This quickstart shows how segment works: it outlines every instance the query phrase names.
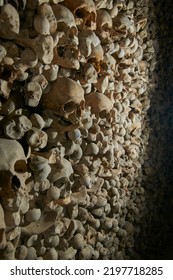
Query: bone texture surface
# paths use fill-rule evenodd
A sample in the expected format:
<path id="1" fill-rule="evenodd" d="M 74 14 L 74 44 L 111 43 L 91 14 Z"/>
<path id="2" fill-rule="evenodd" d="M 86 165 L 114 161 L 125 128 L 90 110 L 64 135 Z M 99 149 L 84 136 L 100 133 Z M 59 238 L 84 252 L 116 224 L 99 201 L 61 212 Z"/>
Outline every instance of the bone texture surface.
<path id="1" fill-rule="evenodd" d="M 169 234 L 172 229 L 171 214 L 173 209 L 172 190 L 172 137 L 173 133 L 172 108 L 172 57 L 171 48 L 173 43 L 171 1 L 133 0 L 37 0 L 17 1 L 0 0 L 0 259 L 13 260 L 82 260 L 116 260 L 169 258 L 171 245 Z"/>

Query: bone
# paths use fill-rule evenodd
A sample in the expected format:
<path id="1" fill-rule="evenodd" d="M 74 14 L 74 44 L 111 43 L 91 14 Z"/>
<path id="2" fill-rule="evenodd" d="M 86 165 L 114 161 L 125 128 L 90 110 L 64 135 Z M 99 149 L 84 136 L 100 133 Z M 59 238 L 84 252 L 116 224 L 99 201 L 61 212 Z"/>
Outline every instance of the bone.
<path id="1" fill-rule="evenodd" d="M 22 245 L 18 246 L 18 247 L 16 251 L 16 255 L 15 253 L 17 259 L 22 260 L 24 260 L 26 257 L 28 253 L 28 249 L 25 245 Z"/>
<path id="2" fill-rule="evenodd" d="M 48 138 L 46 132 L 42 130 L 40 130 L 36 128 L 33 128 L 29 130 L 26 137 L 27 142 L 30 147 L 36 151 L 44 148 L 47 144 L 47 140 Z"/>
<path id="3" fill-rule="evenodd" d="M 96 26 L 96 10 L 95 6 L 94 1 L 90 0 L 88 1 L 84 0 L 80 1 L 77 0 L 75 3 L 69 0 L 64 0 L 63 3 L 77 18 L 76 21 L 78 25 L 82 25 L 82 27 L 87 27 L 88 29 L 95 30 Z M 80 17 L 80 11 L 82 11 L 82 15 Z M 79 16 L 78 14 L 79 12 Z"/>
<path id="4" fill-rule="evenodd" d="M 87 106 L 91 106 L 91 112 L 94 114 L 99 115 L 103 112 L 109 113 L 113 106 L 111 100 L 105 95 L 101 93 L 95 92 L 93 92 L 86 96 L 86 104 Z"/>
<path id="5" fill-rule="evenodd" d="M 42 233 L 51 227 L 54 223 L 56 219 L 57 215 L 54 211 L 54 214 L 53 211 L 50 215 L 50 213 L 47 213 L 41 217 L 38 221 L 31 222 L 30 224 L 26 226 L 21 228 L 21 230 L 24 235 L 28 235 L 30 236 L 34 234 L 38 234 Z"/>
<path id="6" fill-rule="evenodd" d="M 8 98 L 10 94 L 10 90 L 11 92 L 9 85 L 7 81 L 1 79 L 0 90 L 0 96 L 6 99 L 8 99 Z"/>
<path id="7" fill-rule="evenodd" d="M 26 221 L 30 223 L 33 222 L 38 221 L 40 219 L 41 215 L 41 210 L 38 208 L 35 208 L 31 209 L 28 211 L 27 212 L 25 215 L 25 217 Z"/>
<path id="8" fill-rule="evenodd" d="M 30 121 L 32 122 L 32 126 L 36 128 L 41 129 L 45 126 L 45 123 L 43 119 L 39 114 L 35 113 L 34 113 L 30 115 Z"/>
<path id="9" fill-rule="evenodd" d="M 55 248 L 51 248 L 50 250 L 49 248 L 43 256 L 43 259 L 46 260 L 57 260 L 58 258 L 58 253 L 56 249 Z"/>
<path id="10" fill-rule="evenodd" d="M 8 137 L 12 139 L 18 140 L 19 139 L 23 138 L 26 132 L 30 130 L 32 126 L 32 124 L 31 122 L 26 116 L 22 115 L 23 116 L 18 116 L 12 117 L 14 118 L 10 120 L 5 123 L 4 128 L 4 134 Z"/>
<path id="11" fill-rule="evenodd" d="M 20 23 L 19 15 L 16 9 L 10 4 L 6 4 L 2 5 L 0 16 L 0 37 L 1 37 L 8 40 L 9 39 L 14 39 L 17 35 L 19 33 Z"/>
<path id="12" fill-rule="evenodd" d="M 48 35 L 47 36 L 40 34 L 36 37 L 34 39 L 26 38 L 25 39 L 26 35 L 20 34 L 19 35 L 16 39 L 16 43 L 22 46 L 28 47 L 32 49 L 34 52 L 35 50 L 40 60 L 44 63 L 49 64 L 52 62 L 54 53 L 53 55 L 54 42 L 52 36 Z"/>
<path id="13" fill-rule="evenodd" d="M 77 250 L 72 247 L 69 247 L 65 252 L 63 251 L 58 251 L 58 253 L 61 259 L 64 260 L 73 260 L 74 259 L 77 252 Z"/>

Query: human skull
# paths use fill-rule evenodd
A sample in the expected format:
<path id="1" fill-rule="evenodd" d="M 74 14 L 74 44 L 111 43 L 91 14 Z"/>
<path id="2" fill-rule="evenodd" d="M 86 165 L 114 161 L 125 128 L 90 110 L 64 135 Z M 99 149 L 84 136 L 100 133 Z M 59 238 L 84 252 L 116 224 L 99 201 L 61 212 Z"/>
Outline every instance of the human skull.
<path id="1" fill-rule="evenodd" d="M 0 16 L 0 37 L 4 39 L 10 40 L 16 38 L 19 31 L 20 24 L 19 15 L 18 11 L 10 4 L 7 4 L 3 3 L 5 4 L 1 7 Z"/>
<path id="2" fill-rule="evenodd" d="M 9 139 L 2 139 L 4 138 L 0 139 L 0 171 L 1 177 L 0 175 L 0 180 L 2 180 L 2 188 L 6 188 L 8 189 L 3 191 L 7 192 L 10 191 L 15 190 L 21 187 L 24 187 L 27 173 L 27 159 L 24 152 L 23 148 L 18 141 Z"/>
<path id="3" fill-rule="evenodd" d="M 79 45 L 80 53 L 85 57 L 89 57 L 91 54 L 94 48 L 98 46 L 100 43 L 100 39 L 96 36 L 95 32 L 88 30 L 81 30 L 83 31 L 79 32 Z"/>
<path id="4" fill-rule="evenodd" d="M 77 38 L 78 31 L 76 26 L 75 19 L 71 11 L 66 7 L 60 4 L 56 4 L 58 5 L 52 5 L 52 9 L 56 18 L 57 22 L 57 32 L 54 33 L 58 36 L 58 39 L 57 46 L 74 46 L 78 45 L 78 36 Z"/>
<path id="5" fill-rule="evenodd" d="M 77 69 L 77 71 L 80 67 L 79 58 L 79 51 L 72 47 L 72 48 L 68 46 L 66 47 L 61 47 L 61 46 L 54 49 L 54 56 L 53 63 L 57 65 L 62 66 L 62 67 L 72 69 L 70 68 Z"/>
<path id="6" fill-rule="evenodd" d="M 84 91 L 82 87 L 75 81 L 69 78 L 63 77 L 57 77 L 57 80 L 53 83 L 51 88 L 50 91 L 42 96 L 41 104 L 43 108 L 43 109 L 47 109 L 52 110 L 54 114 L 60 117 L 65 121 L 70 124 L 74 124 L 78 122 L 84 109 L 85 102 L 84 95 Z"/>
<path id="7" fill-rule="evenodd" d="M 55 164 L 52 164 L 51 167 L 51 171 L 48 177 L 49 180 L 53 186 L 59 189 L 61 198 L 65 198 L 68 197 L 71 191 L 71 183 L 72 185 L 71 179 L 72 179 L 71 177 L 73 173 L 73 169 L 71 163 L 67 159 L 63 158 L 60 161 Z M 51 201 L 49 205 L 51 206 Z"/>
<path id="8" fill-rule="evenodd" d="M 113 24 L 114 28 L 129 30 L 130 30 L 131 24 L 132 24 L 128 16 L 126 15 L 122 12 L 120 12 L 113 20 Z"/>
<path id="9" fill-rule="evenodd" d="M 104 56 L 104 59 L 102 65 L 102 70 L 104 73 L 105 74 L 107 73 L 109 76 L 110 77 L 113 79 L 114 75 L 115 75 L 116 61 L 112 55 L 108 53 L 107 52 Z"/>
<path id="10" fill-rule="evenodd" d="M 110 35 L 109 31 L 112 27 L 112 19 L 110 15 L 106 10 L 102 9 L 101 9 L 97 11 L 97 34 L 98 34 L 104 39 L 108 39 Z"/>
<path id="11" fill-rule="evenodd" d="M 100 43 L 99 45 L 98 45 L 92 49 L 92 51 L 90 55 L 87 59 L 88 64 L 89 63 L 92 63 L 94 66 L 97 72 L 100 72 L 101 68 L 101 66 L 100 65 L 104 58 L 104 52 L 102 47 Z"/>
<path id="12" fill-rule="evenodd" d="M 113 106 L 113 104 L 111 100 L 105 95 L 101 93 L 97 92 L 91 92 L 90 94 L 86 95 L 86 105 L 91 107 L 91 112 L 97 116 L 104 118 L 108 115 L 109 115 L 111 110 L 112 110 Z"/>
<path id="13" fill-rule="evenodd" d="M 95 30 L 96 28 L 96 8 L 94 2 L 91 0 L 64 0 L 63 3 L 66 7 L 70 9 L 74 16 L 75 16 L 77 25 L 81 25 L 82 29 L 84 28 L 92 30 Z"/>
<path id="14" fill-rule="evenodd" d="M 87 61 L 85 62 L 92 63 L 95 67 L 98 73 L 100 68 L 100 62 L 103 60 L 104 54 L 103 48 L 102 48 L 100 39 L 98 37 L 93 31 L 89 30 L 81 30 L 83 31 L 79 32 L 79 47 L 81 56 Z"/>

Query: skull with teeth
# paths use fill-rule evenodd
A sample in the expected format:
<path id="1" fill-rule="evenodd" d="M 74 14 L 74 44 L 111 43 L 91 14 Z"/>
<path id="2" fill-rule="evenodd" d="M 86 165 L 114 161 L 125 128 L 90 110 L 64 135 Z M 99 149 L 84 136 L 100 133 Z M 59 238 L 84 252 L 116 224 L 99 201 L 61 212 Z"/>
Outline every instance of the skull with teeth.
<path id="1" fill-rule="evenodd" d="M 79 125 L 81 116 L 84 109 L 85 102 L 84 95 L 84 91 L 80 84 L 79 84 L 75 81 L 69 78 L 63 77 L 58 77 L 56 81 L 52 84 L 50 91 L 42 96 L 41 104 L 43 108 L 44 109 L 48 109 L 52 111 L 55 115 L 61 118 L 61 120 L 65 121 L 66 125 L 75 125 L 73 124 Z"/>

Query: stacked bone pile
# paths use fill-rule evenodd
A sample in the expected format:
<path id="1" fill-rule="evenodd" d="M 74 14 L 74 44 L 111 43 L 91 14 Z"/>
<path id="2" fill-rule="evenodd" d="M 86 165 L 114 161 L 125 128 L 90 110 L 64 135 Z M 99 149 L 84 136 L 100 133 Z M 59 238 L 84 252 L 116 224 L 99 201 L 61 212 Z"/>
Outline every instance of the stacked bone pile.
<path id="1" fill-rule="evenodd" d="M 155 69 L 155 58 L 153 36 L 148 30 L 152 21 L 149 15 L 150 1 L 100 0 L 48 0 L 2 1 L 0 9 L 0 132 L 0 194 L 1 198 L 0 213 L 0 254 L 2 259 L 129 259 L 138 257 L 134 250 L 135 237 L 140 231 L 140 219 L 145 211 L 146 205 L 142 183 L 150 169 L 146 166 L 143 175 L 142 166 L 147 157 L 146 149 L 148 142 L 149 132 L 147 112 L 150 106 L 150 91 L 153 84 L 149 74 Z"/>

